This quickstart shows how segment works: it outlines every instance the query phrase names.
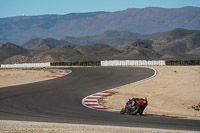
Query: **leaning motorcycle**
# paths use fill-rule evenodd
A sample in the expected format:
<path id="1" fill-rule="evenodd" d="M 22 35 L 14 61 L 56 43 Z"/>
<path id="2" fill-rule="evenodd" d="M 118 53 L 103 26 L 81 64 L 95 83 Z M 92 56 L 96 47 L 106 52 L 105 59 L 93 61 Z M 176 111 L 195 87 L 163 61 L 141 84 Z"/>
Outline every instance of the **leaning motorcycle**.
<path id="1" fill-rule="evenodd" d="M 132 106 L 128 108 L 128 111 L 127 108 L 128 105 L 125 105 L 125 107 L 121 109 L 120 114 L 125 114 L 125 113 L 133 115 L 137 115 L 138 114 L 142 115 L 144 110 L 148 104 L 148 103 L 147 99 L 139 98 L 134 98 L 134 105 L 130 105 Z"/>

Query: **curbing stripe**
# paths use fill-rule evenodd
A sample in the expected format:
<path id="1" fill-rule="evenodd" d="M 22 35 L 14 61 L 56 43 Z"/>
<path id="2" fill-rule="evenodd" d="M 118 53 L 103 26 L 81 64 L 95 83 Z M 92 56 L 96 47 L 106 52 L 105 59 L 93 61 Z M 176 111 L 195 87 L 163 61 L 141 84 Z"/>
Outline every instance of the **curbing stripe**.
<path id="1" fill-rule="evenodd" d="M 87 99 L 99 99 L 101 97 L 90 97 L 92 96 L 85 98 Z"/>
<path id="2" fill-rule="evenodd" d="M 92 95 L 95 96 L 105 96 L 102 94 L 94 94 L 96 95 Z"/>
<path id="3" fill-rule="evenodd" d="M 86 102 L 84 103 L 91 102 L 98 102 L 96 101 L 89 101 L 87 100 L 83 102 Z"/>
<path id="4" fill-rule="evenodd" d="M 107 110 L 109 108 L 101 107 L 94 107 L 99 110 L 99 109 L 102 110 Z"/>
<path id="5" fill-rule="evenodd" d="M 55 77 L 57 78 L 65 76 L 71 73 L 73 71 L 69 70 L 65 70 L 65 71 L 61 73 L 56 75 Z"/>
<path id="6" fill-rule="evenodd" d="M 100 92 L 93 94 L 88 96 L 81 100 L 83 101 L 81 102 L 83 106 L 93 109 L 98 110 L 112 112 L 118 112 L 121 110 L 109 109 L 108 108 L 101 106 L 97 106 L 99 107 L 95 106 L 91 106 L 94 105 L 99 105 L 98 100 L 99 99 L 104 96 L 107 95 L 109 95 L 110 94 L 112 90 L 125 86 L 132 84 L 133 84 L 144 81 L 145 80 L 155 77 L 157 75 L 157 71 L 153 68 L 148 68 L 151 69 L 155 72 L 154 73 L 152 76 L 145 79 L 143 79 L 139 81 L 134 82 L 129 84 L 124 85 L 114 88 L 110 89 Z M 92 104 L 88 103 L 90 99 L 92 102 L 93 100 Z M 95 98 L 95 102 L 94 100 Z"/>
<path id="7" fill-rule="evenodd" d="M 99 106 L 99 104 L 84 104 L 87 106 Z"/>

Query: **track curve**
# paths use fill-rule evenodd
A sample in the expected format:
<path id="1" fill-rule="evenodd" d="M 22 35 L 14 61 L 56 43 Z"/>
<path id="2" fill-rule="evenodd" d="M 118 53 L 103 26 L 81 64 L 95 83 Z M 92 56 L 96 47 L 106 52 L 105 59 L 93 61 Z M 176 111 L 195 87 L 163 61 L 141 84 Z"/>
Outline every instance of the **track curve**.
<path id="1" fill-rule="evenodd" d="M 169 118 L 164 118 L 156 116 L 149 115 L 143 116 L 137 116 L 121 115 L 114 113 L 92 110 L 82 106 L 81 101 L 83 98 L 91 94 L 108 89 L 117 87 L 126 84 L 134 82 L 151 76 L 155 73 L 153 70 L 145 68 L 135 68 L 109 67 L 96 67 L 92 68 L 70 68 L 72 71 L 72 73 L 64 77 L 59 78 L 51 80 L 41 82 L 29 84 L 10 87 L 0 88 L 0 120 L 14 120 L 37 121 L 59 122 L 70 123 L 88 124 L 103 125 L 110 125 L 136 127 L 146 127 L 163 128 L 172 129 L 195 130 L 200 130 L 200 121 L 196 120 L 177 119 Z"/>

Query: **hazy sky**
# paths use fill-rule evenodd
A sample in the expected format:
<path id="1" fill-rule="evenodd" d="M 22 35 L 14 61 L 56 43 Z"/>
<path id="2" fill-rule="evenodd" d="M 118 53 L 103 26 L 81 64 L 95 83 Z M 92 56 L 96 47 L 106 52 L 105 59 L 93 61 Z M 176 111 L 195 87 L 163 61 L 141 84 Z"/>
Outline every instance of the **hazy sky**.
<path id="1" fill-rule="evenodd" d="M 187 6 L 193 6 L 200 7 L 200 0 L 0 0 L 0 18 L 5 17 L 15 16 L 19 16 L 23 14 L 28 15 L 32 15 L 53 14 L 64 14 L 82 12 L 104 11 L 113 11 L 124 10 L 128 8 L 142 8 L 152 6 L 156 7 L 173 8 L 177 8 Z"/>

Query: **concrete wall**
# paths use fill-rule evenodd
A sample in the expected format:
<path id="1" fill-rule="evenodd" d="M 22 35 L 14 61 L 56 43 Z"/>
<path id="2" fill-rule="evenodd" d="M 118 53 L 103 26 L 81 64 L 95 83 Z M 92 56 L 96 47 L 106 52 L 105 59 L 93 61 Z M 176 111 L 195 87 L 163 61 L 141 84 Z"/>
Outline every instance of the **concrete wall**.
<path id="1" fill-rule="evenodd" d="M 16 64 L 1 64 L 1 68 L 18 68 L 31 67 L 45 67 L 50 66 L 50 62 L 46 62 L 48 63 L 30 63 Z"/>
<path id="2" fill-rule="evenodd" d="M 147 60 L 110 60 L 106 61 L 101 61 L 101 66 L 162 66 L 166 65 L 165 61 L 163 60 L 151 60 L 153 61 Z"/>

